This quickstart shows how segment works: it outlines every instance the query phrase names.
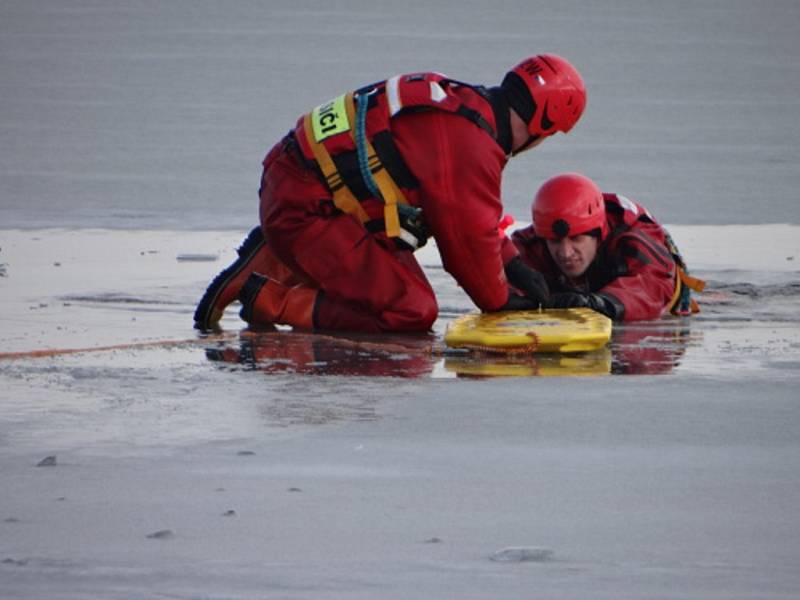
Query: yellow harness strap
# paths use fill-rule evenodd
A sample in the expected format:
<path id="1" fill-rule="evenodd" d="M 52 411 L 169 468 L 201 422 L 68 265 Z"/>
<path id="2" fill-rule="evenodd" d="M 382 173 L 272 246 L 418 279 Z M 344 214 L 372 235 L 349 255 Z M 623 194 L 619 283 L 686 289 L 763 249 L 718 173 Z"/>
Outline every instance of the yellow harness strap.
<path id="1" fill-rule="evenodd" d="M 388 173 L 384 167 L 374 175 L 377 184 L 381 191 L 385 203 L 384 210 L 384 219 L 386 232 L 389 237 L 400 237 L 400 225 L 397 204 L 408 204 L 402 192 Z"/>
<path id="2" fill-rule="evenodd" d="M 305 115 L 304 120 L 304 128 L 307 141 L 333 195 L 333 203 L 339 210 L 357 216 L 364 224 L 369 218 L 360 203 L 343 180 L 330 154 L 322 142 L 328 136 L 348 131 L 353 141 L 357 143 L 355 136 L 356 110 L 354 96 L 351 92 Z M 388 237 L 399 237 L 401 232 L 397 205 L 408 203 L 403 193 L 384 166 L 370 141 L 364 137 L 367 154 L 367 165 L 384 203 L 384 226 Z M 321 131 L 321 121 L 325 119 L 325 131 Z M 343 107 L 346 117 L 336 110 Z"/>
<path id="3" fill-rule="evenodd" d="M 307 113 L 304 118 L 304 128 L 307 141 L 322 172 L 332 192 L 334 205 L 343 212 L 354 215 L 363 223 L 370 219 L 361 205 L 343 181 L 329 153 L 323 144 L 315 139 L 311 113 Z M 349 100 L 352 104 L 352 96 Z"/>
<path id="4" fill-rule="evenodd" d="M 399 237 L 401 232 L 397 207 L 397 203 L 407 204 L 406 198 L 381 162 L 372 144 L 365 136 L 365 142 L 367 153 L 369 169 L 384 201 L 384 226 L 388 237 Z M 350 92 L 345 99 L 345 105 L 349 121 L 354 124 L 356 117 L 354 95 Z M 352 126 L 349 132 L 355 143 L 355 132 Z"/>

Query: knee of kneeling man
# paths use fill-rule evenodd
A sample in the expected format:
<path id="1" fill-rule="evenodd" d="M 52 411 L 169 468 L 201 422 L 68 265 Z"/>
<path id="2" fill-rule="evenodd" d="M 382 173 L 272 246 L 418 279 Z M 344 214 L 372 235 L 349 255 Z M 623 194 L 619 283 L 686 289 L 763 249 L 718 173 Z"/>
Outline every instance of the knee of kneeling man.
<path id="1" fill-rule="evenodd" d="M 438 307 L 434 298 L 430 299 L 424 298 L 415 298 L 413 302 L 407 302 L 400 306 L 396 306 L 383 314 L 384 329 L 388 331 L 407 332 L 426 332 L 431 329 L 438 315 Z"/>
<path id="2" fill-rule="evenodd" d="M 434 298 L 432 300 L 421 304 L 416 307 L 415 308 L 412 320 L 415 324 L 414 330 L 419 331 L 427 331 L 431 329 L 438 316 L 438 306 Z"/>

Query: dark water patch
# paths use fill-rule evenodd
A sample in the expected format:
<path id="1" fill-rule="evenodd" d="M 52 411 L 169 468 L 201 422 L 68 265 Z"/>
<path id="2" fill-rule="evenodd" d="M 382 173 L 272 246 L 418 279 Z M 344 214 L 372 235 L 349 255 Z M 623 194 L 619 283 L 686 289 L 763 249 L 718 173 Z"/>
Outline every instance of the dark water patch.
<path id="1" fill-rule="evenodd" d="M 737 297 L 746 297 L 752 299 L 763 299 L 789 297 L 800 297 L 800 281 L 789 281 L 784 283 L 766 284 L 761 285 L 748 282 L 722 282 L 709 280 L 707 290 L 728 296 L 730 302 L 734 302 Z M 725 303 L 725 298 L 721 298 L 719 303 Z"/>
<path id="2" fill-rule="evenodd" d="M 770 360 L 765 363 L 769 368 L 781 371 L 787 371 L 800 372 L 800 360 Z"/>
<path id="3" fill-rule="evenodd" d="M 800 313 L 797 309 L 800 304 L 800 282 L 795 280 L 776 283 L 761 284 L 744 281 L 724 281 L 709 279 L 705 291 L 696 296 L 702 311 L 693 319 L 704 326 L 715 323 L 731 324 L 739 321 L 745 326 L 756 323 L 794 324 L 800 322 Z"/>

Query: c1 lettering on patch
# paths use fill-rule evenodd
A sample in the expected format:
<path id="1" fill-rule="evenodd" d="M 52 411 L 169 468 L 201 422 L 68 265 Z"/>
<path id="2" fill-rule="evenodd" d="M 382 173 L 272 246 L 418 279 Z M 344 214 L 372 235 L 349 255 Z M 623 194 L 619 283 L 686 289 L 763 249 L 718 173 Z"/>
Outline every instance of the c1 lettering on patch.
<path id="1" fill-rule="evenodd" d="M 312 111 L 311 118 L 314 138 L 318 143 L 329 137 L 349 130 L 350 126 L 345 106 L 345 94 L 319 106 Z"/>

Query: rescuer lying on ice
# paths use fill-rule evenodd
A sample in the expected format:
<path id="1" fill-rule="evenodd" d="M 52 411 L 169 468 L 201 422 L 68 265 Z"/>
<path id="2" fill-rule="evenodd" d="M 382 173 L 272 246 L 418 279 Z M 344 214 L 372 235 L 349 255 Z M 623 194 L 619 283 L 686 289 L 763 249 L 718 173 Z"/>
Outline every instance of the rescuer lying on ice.
<path id="1" fill-rule="evenodd" d="M 682 258 L 666 230 L 654 220 L 647 210 L 624 196 L 602 192 L 592 180 L 578 173 L 564 173 L 547 180 L 537 192 L 532 207 L 532 225 L 513 233 L 511 239 L 505 238 L 503 253 L 509 262 L 522 261 L 545 277 L 550 293 L 546 308 L 589 307 L 617 321 L 655 319 L 668 312 L 681 315 L 699 312 L 689 290 L 701 291 L 705 283 L 689 276 Z"/>
<path id="2" fill-rule="evenodd" d="M 502 212 L 501 175 L 509 157 L 532 147 L 557 131 L 568 132 L 581 116 L 587 99 L 580 74 L 565 60 L 552 54 L 530 57 L 512 69 L 499 87 L 485 88 L 453 80 L 434 72 L 398 76 L 338 97 L 301 117 L 292 131 L 266 154 L 260 192 L 260 229 L 253 230 L 239 250 L 239 258 L 212 282 L 194 313 L 196 328 L 209 329 L 220 319 L 226 306 L 238 298 L 242 304 L 241 316 L 251 324 L 285 324 L 303 328 L 372 332 L 429 330 L 438 315 L 437 299 L 413 253 L 429 232 L 436 241 L 443 265 L 482 311 L 533 308 L 545 301 L 548 292 L 541 276 L 518 261 L 504 271 L 498 225 Z"/>

